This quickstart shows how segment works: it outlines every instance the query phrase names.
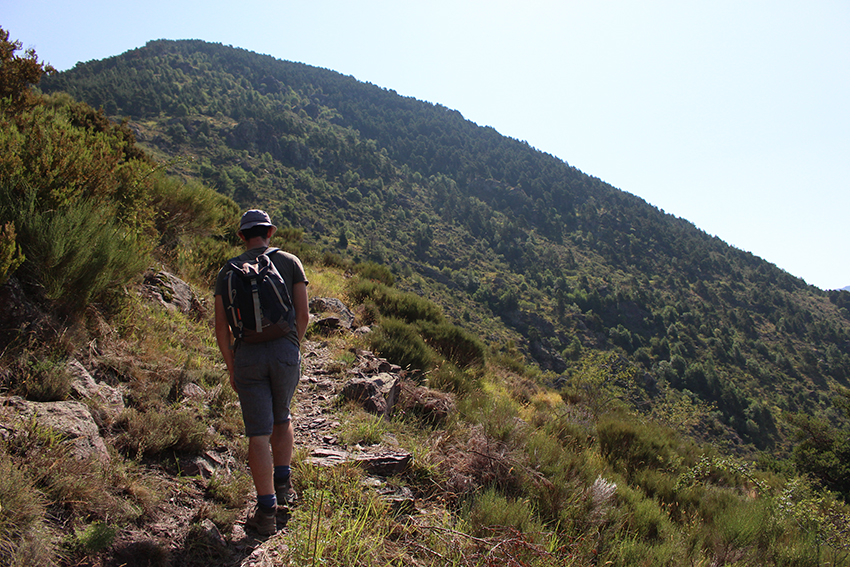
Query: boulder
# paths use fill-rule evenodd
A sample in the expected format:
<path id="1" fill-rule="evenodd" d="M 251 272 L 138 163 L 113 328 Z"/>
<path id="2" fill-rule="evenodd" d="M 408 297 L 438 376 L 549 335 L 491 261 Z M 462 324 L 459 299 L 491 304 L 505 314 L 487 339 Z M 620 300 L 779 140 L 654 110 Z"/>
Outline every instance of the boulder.
<path id="1" fill-rule="evenodd" d="M 412 454 L 403 451 L 398 452 L 384 452 L 376 454 L 369 453 L 358 455 L 354 458 L 354 462 L 358 463 L 367 473 L 384 477 L 394 476 L 403 473 L 409 465 L 412 459 Z"/>
<path id="2" fill-rule="evenodd" d="M 412 455 L 404 450 L 392 451 L 368 452 L 356 454 L 348 451 L 325 448 L 314 448 L 308 460 L 312 465 L 324 467 L 332 467 L 349 462 L 355 463 L 362 468 L 369 474 L 384 477 L 394 476 L 405 471 L 412 460 Z"/>
<path id="3" fill-rule="evenodd" d="M 8 397 L 3 400 L 4 409 L 10 410 L 16 417 L 19 423 L 34 418 L 39 426 L 53 429 L 63 437 L 62 443 L 67 445 L 72 454 L 78 459 L 82 460 L 92 458 L 105 462 L 110 458 L 106 446 L 89 409 L 84 403 L 76 401 L 42 402 L 31 402 L 18 397 Z"/>
<path id="4" fill-rule="evenodd" d="M 373 376 L 363 376 L 352 379 L 343 387 L 341 394 L 346 400 L 355 401 L 361 403 L 364 409 L 368 412 L 389 417 L 395 405 L 399 395 L 401 385 L 399 377 L 386 373 L 380 373 Z"/>
<path id="5" fill-rule="evenodd" d="M 351 374 L 362 375 L 373 375 L 381 373 L 398 374 L 402 374 L 402 367 L 390 363 L 385 359 L 375 356 L 371 351 L 357 350 L 355 353 L 359 361 L 357 365 L 349 371 Z"/>
<path id="6" fill-rule="evenodd" d="M 329 298 L 315 297 L 310 299 L 309 305 L 311 313 L 316 314 L 319 322 L 323 321 L 327 321 L 326 325 L 335 325 L 335 328 L 350 330 L 354 322 L 355 316 L 342 301 L 336 298 Z M 333 316 L 321 317 L 327 314 L 332 314 Z M 330 320 L 334 320 L 333 324 Z"/>
<path id="7" fill-rule="evenodd" d="M 318 319 L 316 319 L 314 324 L 320 333 L 326 336 L 330 335 L 336 332 L 340 332 L 348 330 L 348 329 L 339 317 L 332 316 Z"/>
<path id="8" fill-rule="evenodd" d="M 315 466 L 322 467 L 333 467 L 349 461 L 351 456 L 348 451 L 325 448 L 316 448 L 312 450 L 310 457 L 306 460 Z"/>
<path id="9" fill-rule="evenodd" d="M 79 361 L 72 359 L 67 363 L 67 369 L 72 377 L 71 388 L 72 393 L 76 398 L 84 400 L 89 399 L 99 402 L 100 405 L 111 414 L 116 415 L 122 411 L 125 407 L 123 396 L 120 391 L 108 385 L 96 382 L 92 376 Z"/>
<path id="10" fill-rule="evenodd" d="M 189 285 L 179 278 L 169 272 L 149 270 L 145 275 L 142 295 L 162 305 L 167 309 L 178 310 L 186 314 L 201 311 L 201 303 Z"/>

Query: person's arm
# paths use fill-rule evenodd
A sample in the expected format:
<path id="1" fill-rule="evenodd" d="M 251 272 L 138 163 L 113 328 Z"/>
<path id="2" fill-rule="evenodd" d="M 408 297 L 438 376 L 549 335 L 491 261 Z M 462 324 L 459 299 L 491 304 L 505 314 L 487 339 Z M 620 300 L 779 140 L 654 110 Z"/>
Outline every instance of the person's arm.
<path id="1" fill-rule="evenodd" d="M 293 304 L 296 314 L 297 331 L 299 343 L 302 341 L 307 329 L 309 322 L 309 306 L 308 301 L 307 286 L 304 281 L 293 284 L 292 296 Z"/>
<path id="2" fill-rule="evenodd" d="M 230 384 L 232 388 L 236 391 L 234 371 L 234 361 L 233 352 L 231 348 L 232 334 L 226 316 L 223 299 L 222 295 L 215 295 L 215 333 L 217 343 L 225 362 L 228 371 Z"/>

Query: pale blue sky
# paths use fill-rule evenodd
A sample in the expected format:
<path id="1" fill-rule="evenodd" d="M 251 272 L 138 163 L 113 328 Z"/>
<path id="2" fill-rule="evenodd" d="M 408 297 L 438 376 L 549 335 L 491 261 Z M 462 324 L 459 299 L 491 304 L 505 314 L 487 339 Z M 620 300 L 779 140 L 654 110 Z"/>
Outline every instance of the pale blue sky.
<path id="1" fill-rule="evenodd" d="M 331 69 L 403 94 L 456 109 L 470 120 L 526 142 L 698 226 L 736 247 L 751 252 L 825 290 L 850 285 L 848 234 L 850 197 L 850 3 L 845 0 L 570 1 L 435 0 L 429 2 L 396 0 L 172 1 L 125 2 L 50 0 L 0 0 L 0 26 L 62 71 L 79 62 L 116 55 L 155 39 L 202 39 Z"/>

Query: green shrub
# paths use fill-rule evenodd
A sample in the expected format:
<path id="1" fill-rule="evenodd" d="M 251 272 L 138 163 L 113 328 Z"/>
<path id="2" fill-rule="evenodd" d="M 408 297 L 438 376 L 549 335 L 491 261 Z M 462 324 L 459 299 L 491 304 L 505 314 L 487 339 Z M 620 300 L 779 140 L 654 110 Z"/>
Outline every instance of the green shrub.
<path id="1" fill-rule="evenodd" d="M 618 494 L 623 504 L 616 509 L 616 521 L 623 522 L 626 529 L 626 533 L 643 541 L 657 543 L 669 538 L 673 528 L 669 518 L 656 501 L 646 497 L 640 490 L 636 490 L 622 484 L 618 489 Z"/>
<path id="2" fill-rule="evenodd" d="M 608 416 L 597 422 L 597 432 L 600 451 L 604 458 L 620 472 L 628 477 L 634 471 L 646 468 L 666 469 L 675 470 L 681 462 L 682 457 L 678 453 L 678 442 L 668 430 L 653 424 L 643 424 L 630 421 L 626 418 Z"/>
<path id="3" fill-rule="evenodd" d="M 384 318 L 374 332 L 369 335 L 372 349 L 381 356 L 391 362 L 403 367 L 418 370 L 427 370 L 433 367 L 437 360 L 437 355 L 430 348 L 411 325 L 401 320 L 392 318 Z"/>
<path id="4" fill-rule="evenodd" d="M 64 361 L 57 361 L 55 354 L 46 347 L 36 351 L 22 350 L 17 360 L 13 363 L 9 385 L 13 393 L 34 401 L 58 401 L 66 399 L 70 393 L 72 377 Z"/>
<path id="5" fill-rule="evenodd" d="M 450 363 L 439 364 L 439 365 L 428 373 L 427 382 L 429 387 L 447 392 L 452 392 L 460 394 L 465 394 L 479 387 L 479 379 L 469 370 L 463 370 Z"/>
<path id="6" fill-rule="evenodd" d="M 233 200 L 202 184 L 195 181 L 185 182 L 179 178 L 166 176 L 163 172 L 158 171 L 149 178 L 149 189 L 158 212 L 155 227 L 160 235 L 160 245 L 169 250 L 179 243 L 179 236 L 184 235 L 204 237 L 213 235 L 238 245 L 239 241 L 236 234 L 240 209 Z"/>
<path id="7" fill-rule="evenodd" d="M 214 474 L 207 485 L 208 494 L 215 500 L 229 507 L 238 508 L 244 505 L 246 501 L 246 496 L 250 491 L 252 483 L 250 476 L 237 471 L 232 474 L 218 473 Z"/>
<path id="8" fill-rule="evenodd" d="M 744 549 L 758 543 L 762 548 L 778 535 L 773 528 L 776 526 L 772 513 L 764 500 L 756 500 L 745 502 L 737 502 L 712 517 L 712 531 L 718 539 L 721 547 L 731 549 Z"/>
<path id="9" fill-rule="evenodd" d="M 72 376 L 65 366 L 48 363 L 36 364 L 25 378 L 22 384 L 23 394 L 28 399 L 36 401 L 60 401 L 66 399 L 70 393 Z"/>
<path id="10" fill-rule="evenodd" d="M 343 268 L 347 268 L 350 263 L 338 254 L 331 252 L 327 251 L 323 253 L 321 261 L 321 265 L 329 267 Z"/>
<path id="11" fill-rule="evenodd" d="M 229 529 L 241 514 L 253 487 L 253 483 L 250 475 L 238 470 L 231 472 L 217 472 L 211 477 L 207 486 L 207 494 L 213 499 L 199 511 L 199 517 L 204 517 L 209 519 L 222 529 Z"/>
<path id="12" fill-rule="evenodd" d="M 293 511 L 292 521 L 301 528 L 292 531 L 285 564 L 300 565 L 387 565 L 399 563 L 395 547 L 389 543 L 393 524 L 393 515 L 387 503 L 383 501 L 373 492 L 362 489 L 363 470 L 352 462 L 330 468 L 300 466 L 294 475 L 301 482 L 299 487 L 303 500 Z"/>
<path id="13" fill-rule="evenodd" d="M 359 278 L 357 279 L 352 279 L 349 285 L 349 295 L 354 302 L 358 303 L 362 303 L 370 299 L 381 290 L 387 286 L 368 280 L 359 279 Z"/>
<path id="14" fill-rule="evenodd" d="M 590 501 L 581 502 L 583 491 L 580 487 L 582 483 L 582 465 L 579 455 L 567 449 L 554 437 L 538 430 L 528 435 L 526 441 L 519 446 L 525 452 L 528 461 L 540 475 L 528 475 L 524 482 L 525 492 L 533 501 L 540 517 L 548 522 L 559 521 L 567 509 L 584 509 Z M 589 513 L 588 509 L 582 516 L 583 520 Z"/>
<path id="15" fill-rule="evenodd" d="M 482 425 L 488 438 L 504 442 L 512 441 L 521 435 L 523 422 L 519 419 L 520 405 L 504 395 L 489 395 L 481 391 L 481 393 L 461 400 L 460 405 L 461 412 L 468 421 Z"/>
<path id="16" fill-rule="evenodd" d="M 436 322 L 424 320 L 417 323 L 417 329 L 429 345 L 440 353 L 447 359 L 460 367 L 479 366 L 483 365 L 485 361 L 485 348 L 478 338 L 458 327 L 448 322 Z"/>
<path id="17" fill-rule="evenodd" d="M 400 291 L 389 287 L 384 284 L 358 278 L 350 285 L 349 292 L 350 297 L 357 303 L 373 302 L 379 309 L 383 317 L 397 318 L 410 323 L 423 320 L 438 323 L 444 319 L 440 307 L 430 301 L 415 294 Z"/>
<path id="18" fill-rule="evenodd" d="M 23 472 L 27 480 L 20 485 L 24 492 L 30 484 L 39 490 L 50 503 L 53 509 L 72 519 L 78 518 L 88 522 L 97 519 L 115 522 L 134 521 L 146 510 L 151 510 L 154 506 L 155 495 L 149 479 L 134 475 L 124 467 L 119 458 L 113 458 L 109 464 L 104 464 L 95 456 L 80 458 L 73 450 L 67 439 L 54 429 L 39 425 L 35 418 L 23 423 L 15 436 L 10 437 L 7 447 L 10 455 L 14 457 L 16 467 Z M 6 506 L 7 500 L 1 500 L 2 506 Z"/>
<path id="19" fill-rule="evenodd" d="M 500 494 L 493 488 L 489 488 L 474 499 L 469 506 L 465 515 L 469 524 L 470 533 L 478 537 L 485 537 L 493 535 L 494 531 L 511 528 L 527 535 L 537 536 L 543 532 L 543 527 L 537 518 L 532 505 L 527 500 L 517 499 L 510 499 Z"/>
<path id="20" fill-rule="evenodd" d="M 644 567 L 673 567 L 686 564 L 702 564 L 686 562 L 681 549 L 676 542 L 648 542 L 639 537 L 628 536 L 612 544 L 610 552 L 602 557 L 609 560 L 604 564 L 622 565 L 624 566 L 637 565 Z"/>
<path id="21" fill-rule="evenodd" d="M 395 277 L 387 266 L 373 262 L 368 262 L 364 263 L 361 263 L 355 266 L 355 270 L 361 278 L 378 282 L 390 287 L 394 285 L 395 281 Z"/>
<path id="22" fill-rule="evenodd" d="M 242 250 L 218 238 L 210 237 L 198 237 L 194 238 L 184 237 L 184 242 L 176 249 L 176 266 L 181 276 L 186 279 L 192 281 L 202 282 L 212 288 L 218 273 L 227 260 L 240 254 Z"/>
<path id="23" fill-rule="evenodd" d="M 374 445 L 382 442 L 384 433 L 388 430 L 385 418 L 380 415 L 373 415 L 363 412 L 359 412 L 346 421 L 340 429 L 339 436 L 341 442 L 345 445 L 352 445 L 356 444 L 367 445 Z"/>
<path id="24" fill-rule="evenodd" d="M 117 533 L 117 528 L 98 520 L 80 529 L 75 529 L 74 534 L 70 542 L 72 549 L 76 549 L 88 555 L 93 555 L 106 549 L 111 546 Z"/>
<path id="25" fill-rule="evenodd" d="M 522 375 L 526 375 L 528 369 L 523 355 L 519 351 L 513 341 L 506 345 L 504 349 L 497 352 L 491 357 L 493 364 L 500 366 L 517 374 Z"/>
<path id="26" fill-rule="evenodd" d="M 125 284 L 138 275 L 150 262 L 148 251 L 136 236 L 121 225 L 116 218 L 118 210 L 113 203 L 88 200 L 54 209 L 43 209 L 31 189 L 14 195 L 9 190 L 0 195 L 0 211 L 8 215 L 10 209 L 14 211 L 14 221 L 19 233 L 19 241 L 27 259 L 25 264 L 38 273 L 47 297 L 75 310 L 81 309 L 92 300 L 105 299 L 108 295 L 121 290 Z"/>

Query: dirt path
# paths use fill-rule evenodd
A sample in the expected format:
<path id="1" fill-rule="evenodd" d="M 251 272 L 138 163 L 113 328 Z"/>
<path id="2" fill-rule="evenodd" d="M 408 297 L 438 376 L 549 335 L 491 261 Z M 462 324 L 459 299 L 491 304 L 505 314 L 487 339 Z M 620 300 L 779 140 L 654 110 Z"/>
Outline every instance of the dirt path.
<path id="1" fill-rule="evenodd" d="M 293 404 L 293 421 L 296 447 L 309 447 L 316 450 L 323 449 L 331 450 L 336 448 L 336 438 L 333 432 L 339 424 L 334 408 L 336 397 L 343 384 L 339 375 L 328 370 L 333 361 L 330 349 L 325 342 L 305 341 L 303 349 L 301 382 L 296 393 Z"/>

